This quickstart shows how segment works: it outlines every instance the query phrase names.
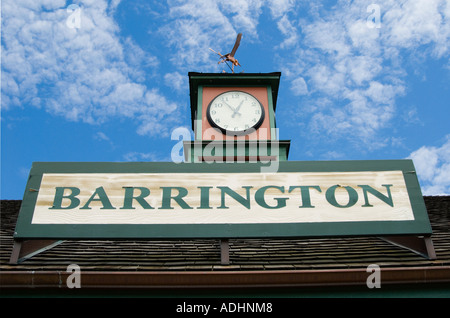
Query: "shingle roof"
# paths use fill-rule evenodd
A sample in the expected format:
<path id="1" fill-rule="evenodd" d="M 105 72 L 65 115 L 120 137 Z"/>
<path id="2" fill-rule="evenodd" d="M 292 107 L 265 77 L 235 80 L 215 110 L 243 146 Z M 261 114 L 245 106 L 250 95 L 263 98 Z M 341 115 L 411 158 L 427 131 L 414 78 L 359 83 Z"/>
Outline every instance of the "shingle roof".
<path id="1" fill-rule="evenodd" d="M 151 241 L 146 240 L 108 241 L 92 241 L 86 240 L 66 241 L 17 265 L 8 264 L 13 244 L 13 234 L 17 217 L 21 204 L 19 200 L 1 200 L 0 272 L 35 271 L 66 271 L 68 264 L 77 264 L 85 271 L 130 273 L 147 271 L 158 272 L 214 272 L 233 271 L 248 272 L 255 271 L 304 271 L 319 270 L 336 271 L 349 269 L 358 270 L 365 270 L 369 264 L 376 264 L 383 268 L 441 268 L 444 272 L 444 279 L 450 279 L 450 196 L 428 196 L 424 197 L 433 230 L 432 237 L 437 257 L 435 260 L 429 260 L 408 250 L 393 245 L 375 237 L 328 238 L 314 239 L 230 239 L 230 266 L 222 266 L 220 262 L 220 244 L 218 240 L 189 240 L 173 241 L 169 240 Z"/>

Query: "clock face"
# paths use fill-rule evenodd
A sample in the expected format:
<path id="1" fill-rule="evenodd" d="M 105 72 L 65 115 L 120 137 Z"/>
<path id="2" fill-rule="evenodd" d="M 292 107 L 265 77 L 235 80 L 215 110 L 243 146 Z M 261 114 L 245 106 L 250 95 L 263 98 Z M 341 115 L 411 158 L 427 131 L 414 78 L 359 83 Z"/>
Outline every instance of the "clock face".
<path id="1" fill-rule="evenodd" d="M 245 135 L 257 129 L 262 123 L 264 119 L 264 110 L 260 102 L 252 95 L 242 91 L 227 91 L 214 98 L 209 105 L 207 111 L 207 118 L 211 125 L 218 128 L 224 133 L 238 135 Z"/>

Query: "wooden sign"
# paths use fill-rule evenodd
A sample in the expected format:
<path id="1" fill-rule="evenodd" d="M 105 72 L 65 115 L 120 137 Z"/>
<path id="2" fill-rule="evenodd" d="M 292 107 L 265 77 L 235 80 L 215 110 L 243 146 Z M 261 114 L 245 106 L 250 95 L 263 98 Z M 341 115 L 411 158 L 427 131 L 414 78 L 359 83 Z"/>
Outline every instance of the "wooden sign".
<path id="1" fill-rule="evenodd" d="M 408 160 L 386 161 L 281 162 L 277 173 L 261 173 L 261 164 L 253 163 L 218 164 L 198 163 L 179 164 L 169 163 L 33 163 L 16 229 L 15 238 L 149 238 L 222 238 L 245 237 L 313 237 L 326 236 L 431 234 L 431 228 L 412 161 Z"/>

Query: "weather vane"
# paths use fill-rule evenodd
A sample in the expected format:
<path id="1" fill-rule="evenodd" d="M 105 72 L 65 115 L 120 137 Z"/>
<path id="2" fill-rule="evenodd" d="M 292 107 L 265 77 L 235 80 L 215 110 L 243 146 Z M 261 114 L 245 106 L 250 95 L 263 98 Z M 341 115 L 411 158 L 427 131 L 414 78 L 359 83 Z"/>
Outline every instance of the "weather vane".
<path id="1" fill-rule="evenodd" d="M 227 65 L 231 70 L 233 74 L 234 72 L 234 66 L 241 66 L 236 58 L 234 57 L 235 53 L 239 46 L 242 35 L 240 32 L 237 36 L 234 46 L 231 52 L 224 55 L 223 55 L 219 52 L 214 51 L 210 47 L 210 50 L 219 55 L 221 59 L 218 63 L 218 64 L 223 63 L 227 64 Z M 232 64 L 232 68 L 228 65 L 227 61 L 231 62 Z"/>

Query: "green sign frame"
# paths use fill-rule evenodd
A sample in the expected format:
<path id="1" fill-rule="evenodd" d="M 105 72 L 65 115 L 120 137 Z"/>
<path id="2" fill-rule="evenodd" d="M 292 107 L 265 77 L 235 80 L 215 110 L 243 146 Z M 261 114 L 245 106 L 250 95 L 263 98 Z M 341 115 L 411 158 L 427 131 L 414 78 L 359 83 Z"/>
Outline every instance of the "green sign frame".
<path id="1" fill-rule="evenodd" d="M 13 238 L 20 240 L 27 239 L 188 239 L 211 238 L 276 238 L 350 236 L 422 235 L 430 236 L 432 231 L 422 194 L 412 160 L 369 160 L 367 161 L 291 161 L 279 162 L 278 172 L 315 172 L 402 171 L 415 220 L 391 221 L 335 222 L 305 223 L 270 223 L 230 224 L 33 224 L 32 219 L 42 179 L 44 174 L 59 173 L 160 173 L 164 174 L 179 173 L 259 173 L 264 164 L 260 163 L 187 163 L 155 162 L 35 162 L 31 168 Z"/>

